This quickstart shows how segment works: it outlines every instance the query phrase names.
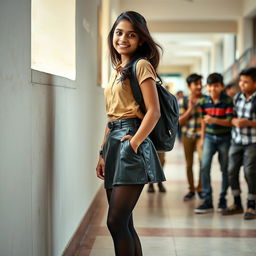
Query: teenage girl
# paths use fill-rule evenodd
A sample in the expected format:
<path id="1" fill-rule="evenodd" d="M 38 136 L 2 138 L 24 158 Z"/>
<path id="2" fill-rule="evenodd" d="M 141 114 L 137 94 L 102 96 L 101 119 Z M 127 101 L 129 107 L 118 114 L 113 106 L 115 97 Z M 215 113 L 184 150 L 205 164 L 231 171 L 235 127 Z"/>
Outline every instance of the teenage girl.
<path id="1" fill-rule="evenodd" d="M 144 186 L 149 182 L 161 182 L 165 180 L 164 174 L 158 159 L 156 150 L 148 136 L 158 121 L 160 114 L 160 109 L 157 91 L 155 86 L 156 74 L 156 69 L 159 63 L 160 54 L 158 48 L 160 48 L 153 40 L 148 30 L 146 20 L 137 12 L 129 11 L 123 13 L 118 17 L 110 31 L 108 38 L 108 42 L 112 63 L 114 67 L 114 71 L 104 92 L 108 122 L 106 129 L 98 163 L 96 168 L 97 176 L 101 179 L 103 179 L 109 204 L 107 223 L 108 228 L 114 241 L 115 255 L 120 256 L 142 256 L 142 251 L 140 241 L 133 224 L 132 212 L 136 204 Z M 138 61 L 136 68 L 137 78 L 141 88 L 146 108 L 146 114 L 142 113 L 132 94 L 130 80 L 132 62 L 138 58 L 144 58 Z"/>

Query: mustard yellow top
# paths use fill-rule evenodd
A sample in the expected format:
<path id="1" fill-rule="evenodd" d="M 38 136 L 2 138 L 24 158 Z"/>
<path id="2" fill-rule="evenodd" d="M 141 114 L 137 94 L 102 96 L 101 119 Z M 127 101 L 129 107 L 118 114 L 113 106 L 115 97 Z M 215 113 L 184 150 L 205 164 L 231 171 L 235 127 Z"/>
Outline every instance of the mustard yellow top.
<path id="1" fill-rule="evenodd" d="M 123 85 L 119 80 L 120 76 L 121 65 L 115 69 L 110 78 L 110 80 L 104 92 L 105 97 L 106 107 L 107 116 L 109 121 L 118 120 L 126 118 L 134 118 L 136 117 L 142 119 L 144 116 L 140 109 L 139 105 L 135 100 L 133 96 L 130 84 L 130 80 L 126 79 Z M 136 68 L 137 79 L 140 85 L 144 81 L 149 78 L 156 80 L 156 73 L 153 67 L 149 61 L 143 59 L 138 61 Z"/>

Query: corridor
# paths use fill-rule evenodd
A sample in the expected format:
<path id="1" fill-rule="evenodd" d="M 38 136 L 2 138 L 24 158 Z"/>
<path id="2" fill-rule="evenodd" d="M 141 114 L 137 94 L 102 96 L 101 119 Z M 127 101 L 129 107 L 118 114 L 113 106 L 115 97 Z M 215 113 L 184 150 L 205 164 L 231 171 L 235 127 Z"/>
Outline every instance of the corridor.
<path id="1" fill-rule="evenodd" d="M 183 202 L 183 197 L 187 190 L 187 184 L 185 178 L 185 166 L 182 145 L 177 142 L 173 151 L 167 154 L 165 170 L 167 180 L 166 185 L 167 189 L 167 193 L 159 193 L 156 188 L 156 193 L 148 193 L 145 186 L 134 213 L 134 220 L 142 243 L 144 256 L 217 256 L 255 256 L 256 252 L 256 220 L 245 221 L 242 214 L 231 216 L 223 216 L 216 211 L 220 186 L 220 173 L 216 157 L 215 156 L 212 172 L 215 212 L 208 214 L 194 214 L 193 209 L 201 202 L 198 198 L 187 202 Z M 112 240 L 106 226 L 107 202 L 102 188 L 96 198 L 99 200 L 98 206 L 90 223 L 88 232 L 84 237 L 75 256 L 113 256 L 114 253 Z M 245 205 L 246 192 L 247 188 L 242 180 L 243 196 L 243 201 Z M 229 190 L 228 203 L 233 203 Z M 195 165 L 195 170 L 198 170 L 198 165 Z"/>
<path id="2" fill-rule="evenodd" d="M 207 76 L 216 72 L 223 76 L 225 88 L 237 89 L 240 72 L 245 68 L 256 67 L 256 0 L 71 0 L 1 0 L 0 5 L 0 124 L 0 256 L 114 256 L 113 243 L 106 225 L 107 203 L 102 183 L 95 171 L 102 146 L 105 128 L 108 121 L 104 93 L 115 67 L 111 61 L 108 45 L 108 35 L 118 15 L 129 10 L 140 13 L 145 19 L 149 31 L 154 41 L 162 47 L 163 51 L 156 71 L 163 81 L 164 86 L 173 94 L 190 97 L 190 86 L 186 80 L 192 74 L 202 75 L 202 93 L 207 94 Z M 220 186 L 220 171 L 215 157 L 212 173 L 214 189 L 214 213 L 198 215 L 192 211 L 201 203 L 198 197 L 188 203 L 182 200 L 188 192 L 182 144 L 177 143 L 173 151 L 167 153 L 165 168 L 167 193 L 148 193 L 145 186 L 134 213 L 135 225 L 141 238 L 144 256 L 163 256 L 256 256 L 256 220 L 245 221 L 241 215 L 223 217 L 216 211 Z M 247 185 L 243 180 L 243 205 L 246 209 Z M 230 189 L 228 206 L 233 203 Z M 199 167 L 195 165 L 197 173 Z"/>

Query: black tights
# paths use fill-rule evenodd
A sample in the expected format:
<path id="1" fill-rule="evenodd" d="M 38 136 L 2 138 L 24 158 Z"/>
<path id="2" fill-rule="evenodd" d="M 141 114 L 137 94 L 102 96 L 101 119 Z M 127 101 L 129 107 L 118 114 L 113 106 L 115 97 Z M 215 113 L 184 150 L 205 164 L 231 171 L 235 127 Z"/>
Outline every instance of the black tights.
<path id="1" fill-rule="evenodd" d="M 142 256 L 142 251 L 140 241 L 138 236 L 134 228 L 132 214 L 134 208 L 140 195 L 144 185 L 123 185 L 119 186 L 115 186 L 112 191 L 112 189 L 106 189 L 109 204 L 109 208 L 107 220 L 107 225 L 112 237 L 114 242 L 115 252 L 115 256 Z"/>

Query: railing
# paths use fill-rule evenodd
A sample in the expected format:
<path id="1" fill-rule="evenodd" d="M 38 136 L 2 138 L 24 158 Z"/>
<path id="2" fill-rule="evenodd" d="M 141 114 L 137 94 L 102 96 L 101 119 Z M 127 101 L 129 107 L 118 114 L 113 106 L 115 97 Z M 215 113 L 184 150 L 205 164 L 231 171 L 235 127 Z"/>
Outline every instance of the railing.
<path id="1" fill-rule="evenodd" d="M 223 74 L 225 84 L 227 84 L 233 82 L 237 79 L 240 72 L 244 69 L 250 66 L 256 66 L 256 48 L 248 48 L 244 53 L 239 59 L 235 61 L 233 65 L 226 70 Z"/>

